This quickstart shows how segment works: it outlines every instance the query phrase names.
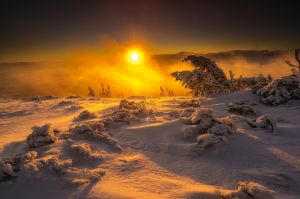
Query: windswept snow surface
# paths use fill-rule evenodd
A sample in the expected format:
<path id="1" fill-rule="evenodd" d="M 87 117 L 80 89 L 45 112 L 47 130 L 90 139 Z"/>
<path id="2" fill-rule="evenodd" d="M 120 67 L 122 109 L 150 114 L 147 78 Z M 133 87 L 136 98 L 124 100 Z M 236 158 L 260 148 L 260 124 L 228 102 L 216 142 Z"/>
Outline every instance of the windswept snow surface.
<path id="1" fill-rule="evenodd" d="M 293 199 L 300 198 L 300 101 L 293 101 L 277 106 L 269 106 L 261 104 L 256 96 L 248 92 L 237 92 L 228 94 L 217 95 L 201 100 L 195 107 L 189 98 L 185 97 L 141 98 L 129 98 L 128 101 L 143 102 L 147 110 L 143 109 L 140 115 L 136 109 L 120 109 L 119 104 L 122 99 L 86 98 L 56 98 L 31 101 L 0 99 L 0 159 L 5 160 L 11 160 L 16 156 L 21 156 L 22 161 L 26 160 L 27 164 L 19 163 L 21 169 L 34 167 L 35 172 L 26 174 L 27 170 L 12 171 L 8 164 L 0 163 L 0 174 L 12 173 L 15 177 L 0 180 L 0 199 L 81 198 L 105 199 L 124 198 L 209 198 L 238 198 L 242 199 L 251 198 L 266 199 L 270 198 Z M 198 133 L 201 123 L 197 125 L 190 123 L 191 117 L 199 109 L 212 109 L 213 118 L 218 120 L 214 131 L 223 132 L 221 127 L 230 123 L 234 132 L 226 135 L 207 134 L 201 135 L 201 142 L 205 143 L 206 148 L 197 143 L 197 139 L 193 140 L 184 139 L 184 133 Z M 276 131 L 272 132 L 262 128 L 253 128 L 247 124 L 247 120 L 254 121 L 256 116 L 228 112 L 228 106 L 231 102 L 245 100 L 256 102 L 255 109 L 259 116 L 267 114 L 277 125 Z M 55 142 L 31 149 L 27 144 L 26 139 L 32 132 L 32 126 L 42 126 L 49 123 L 57 139 Z M 92 136 L 73 136 L 71 129 L 86 122 L 91 125 L 103 120 L 101 132 L 91 130 L 87 135 L 104 135 L 104 139 L 96 139 Z M 85 110 L 91 112 L 94 117 L 89 117 L 84 120 L 77 120 L 79 114 Z M 29 151 L 35 151 L 30 164 L 23 154 Z M 111 140 L 119 146 L 120 150 L 114 150 Z M 55 168 L 55 172 L 45 171 L 46 167 Z M 122 121 L 123 114 L 127 122 Z M 118 121 L 113 119 L 118 115 Z"/>

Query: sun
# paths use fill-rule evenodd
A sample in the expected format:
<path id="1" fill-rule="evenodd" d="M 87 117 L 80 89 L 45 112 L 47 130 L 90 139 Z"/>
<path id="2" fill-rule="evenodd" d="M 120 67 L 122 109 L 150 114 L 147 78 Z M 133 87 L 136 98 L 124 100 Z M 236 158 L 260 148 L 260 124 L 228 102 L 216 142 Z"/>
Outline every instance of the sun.
<path id="1" fill-rule="evenodd" d="M 127 61 L 132 64 L 138 64 L 142 63 L 143 57 L 143 52 L 142 54 L 141 50 L 137 49 L 130 49 L 129 51 L 128 49 L 127 56 Z"/>
<path id="2" fill-rule="evenodd" d="M 131 60 L 134 61 L 138 61 L 139 57 L 139 54 L 136 52 L 132 52 L 130 56 L 131 56 Z"/>

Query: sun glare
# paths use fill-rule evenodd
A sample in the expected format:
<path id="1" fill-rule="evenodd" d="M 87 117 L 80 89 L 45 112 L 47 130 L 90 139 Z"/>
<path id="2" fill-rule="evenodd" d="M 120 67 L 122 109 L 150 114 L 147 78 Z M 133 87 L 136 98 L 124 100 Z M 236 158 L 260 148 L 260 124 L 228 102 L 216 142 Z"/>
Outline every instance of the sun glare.
<path id="1" fill-rule="evenodd" d="M 140 64 L 142 61 L 143 55 L 141 51 L 137 49 L 131 49 L 133 50 L 129 50 L 127 53 L 127 59 L 129 63 L 134 64 Z"/>
<path id="2" fill-rule="evenodd" d="M 137 52 L 133 52 L 131 55 L 132 62 L 133 61 L 137 61 L 139 58 L 139 54 Z"/>

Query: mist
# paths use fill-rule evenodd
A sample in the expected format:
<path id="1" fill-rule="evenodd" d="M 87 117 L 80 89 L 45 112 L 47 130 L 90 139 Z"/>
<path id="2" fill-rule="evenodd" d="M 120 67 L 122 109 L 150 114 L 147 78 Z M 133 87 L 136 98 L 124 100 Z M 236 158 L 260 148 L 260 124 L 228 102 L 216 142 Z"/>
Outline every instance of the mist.
<path id="1" fill-rule="evenodd" d="M 109 85 L 111 89 L 113 97 L 130 96 L 134 95 L 153 96 L 160 96 L 160 87 L 171 89 L 177 95 L 184 95 L 189 91 L 184 88 L 169 75 L 173 72 L 192 69 L 189 63 L 184 63 L 181 61 L 185 56 L 196 53 L 183 52 L 174 54 L 153 55 L 150 49 L 137 47 L 144 51 L 144 58 L 142 63 L 138 65 L 131 64 L 126 61 L 125 57 L 126 51 L 132 46 L 122 45 L 113 41 L 105 41 L 106 51 L 96 49 L 81 47 L 73 50 L 58 57 L 53 58 L 53 61 L 41 62 L 32 62 L 0 63 L 0 95 L 8 97 L 29 97 L 39 95 L 47 95 L 62 96 L 75 95 L 86 96 L 88 92 L 86 87 L 91 86 L 98 96 L 100 92 L 101 84 L 105 86 Z M 289 51 L 232 51 L 223 53 L 212 53 L 204 55 L 214 60 L 224 71 L 227 75 L 229 70 L 233 71 L 236 77 L 241 75 L 246 76 L 255 76 L 259 74 L 270 74 L 275 77 L 278 77 L 290 74 L 290 69 L 284 62 L 288 59 L 293 61 L 293 54 Z"/>

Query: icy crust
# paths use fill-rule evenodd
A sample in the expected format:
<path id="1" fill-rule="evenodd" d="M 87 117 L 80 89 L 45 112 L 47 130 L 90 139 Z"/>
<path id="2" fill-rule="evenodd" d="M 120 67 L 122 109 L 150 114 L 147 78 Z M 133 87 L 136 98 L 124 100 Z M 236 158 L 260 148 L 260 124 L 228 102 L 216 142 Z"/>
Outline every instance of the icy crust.
<path id="1" fill-rule="evenodd" d="M 237 190 L 231 191 L 228 193 L 222 194 L 221 199 L 273 199 L 272 193 L 274 192 L 265 187 L 257 183 L 253 182 L 239 182 L 238 185 Z"/>
<path id="2" fill-rule="evenodd" d="M 212 110 L 207 108 L 200 108 L 195 111 L 189 118 L 183 120 L 188 126 L 184 128 L 182 133 L 185 140 L 190 141 L 198 143 L 197 144 L 196 148 L 206 149 L 218 143 L 225 141 L 227 136 L 234 133 L 234 127 L 232 123 L 224 121 L 213 116 Z"/>
<path id="3" fill-rule="evenodd" d="M 45 125 L 38 127 L 40 126 L 33 126 L 32 128 L 32 132 L 26 139 L 28 146 L 33 148 L 42 146 L 50 144 L 58 140 L 53 129 L 51 126 L 51 124 L 45 124 Z"/>
<path id="4" fill-rule="evenodd" d="M 292 75 L 288 76 L 273 80 L 273 81 L 259 89 L 253 91 L 254 93 L 260 97 L 261 102 L 266 103 L 264 104 L 276 105 L 281 104 L 287 102 L 292 99 L 300 99 L 300 79 L 299 75 Z"/>
<path id="5" fill-rule="evenodd" d="M 254 103 L 256 102 L 246 101 L 232 101 L 234 102 L 230 102 L 227 106 L 228 108 L 228 112 L 237 113 L 237 114 L 246 115 L 257 115 L 257 110 L 253 107 L 258 104 Z"/>

